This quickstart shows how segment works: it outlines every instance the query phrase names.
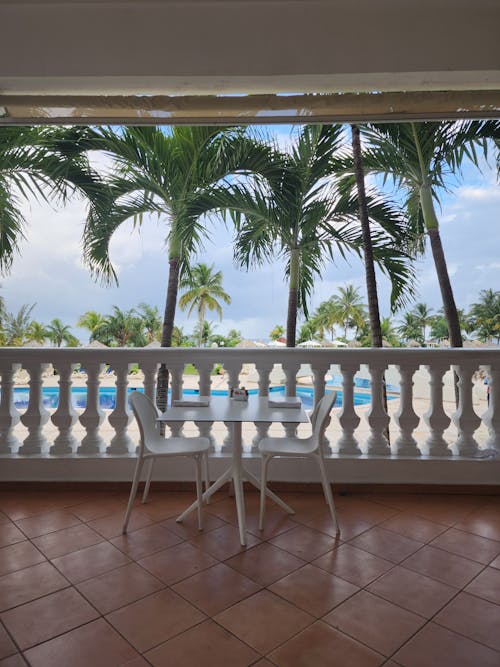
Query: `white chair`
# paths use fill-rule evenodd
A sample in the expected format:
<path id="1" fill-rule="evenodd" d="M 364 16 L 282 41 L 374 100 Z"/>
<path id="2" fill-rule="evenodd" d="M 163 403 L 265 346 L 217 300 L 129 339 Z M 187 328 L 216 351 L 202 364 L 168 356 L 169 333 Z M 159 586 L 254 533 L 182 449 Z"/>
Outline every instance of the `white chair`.
<path id="1" fill-rule="evenodd" d="M 196 463 L 196 487 L 198 506 L 198 528 L 202 530 L 202 458 L 208 459 L 208 452 L 210 445 L 209 439 L 204 437 L 195 437 L 191 438 L 181 437 L 164 438 L 160 433 L 160 427 L 157 419 L 159 412 L 147 396 L 137 390 L 130 394 L 130 403 L 139 427 L 140 434 L 139 451 L 130 495 L 122 532 L 126 533 L 144 462 L 148 459 L 150 462 L 142 502 L 146 502 L 149 492 L 154 460 L 159 457 L 189 456 L 194 458 Z"/>
<path id="2" fill-rule="evenodd" d="M 311 420 L 313 428 L 312 435 L 307 438 L 271 437 L 262 439 L 259 444 L 259 450 L 262 457 L 260 499 L 259 529 L 263 531 L 263 525 L 265 509 L 265 497 L 268 465 L 272 458 L 278 457 L 297 458 L 312 458 L 318 462 L 325 499 L 329 507 L 332 519 L 336 528 L 336 533 L 340 534 L 340 529 L 337 521 L 331 488 L 326 475 L 322 443 L 323 437 L 331 411 L 337 398 L 337 392 L 333 391 L 322 398 L 311 415 Z"/>

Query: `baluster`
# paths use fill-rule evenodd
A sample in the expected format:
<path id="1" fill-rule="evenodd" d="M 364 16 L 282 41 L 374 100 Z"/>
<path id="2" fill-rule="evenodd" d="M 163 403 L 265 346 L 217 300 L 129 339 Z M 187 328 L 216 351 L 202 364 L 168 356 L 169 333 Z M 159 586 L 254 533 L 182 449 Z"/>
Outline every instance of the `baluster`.
<path id="1" fill-rule="evenodd" d="M 205 362 L 200 360 L 195 364 L 199 374 L 199 392 L 201 396 L 210 396 L 211 392 L 211 373 L 213 369 L 213 362 Z M 210 449 L 214 452 L 215 446 L 215 440 L 212 431 L 213 422 L 200 422 L 198 421 L 194 423 L 198 428 L 200 436 L 208 438 L 211 444 Z"/>
<path id="2" fill-rule="evenodd" d="M 15 363 L 9 363 L 0 367 L 0 372 L 2 377 L 1 386 L 0 413 L 0 454 L 10 454 L 17 450 L 20 443 L 13 433 L 15 426 L 20 422 L 20 414 L 14 404 L 13 378 L 15 373 L 21 368 L 21 364 Z"/>
<path id="3" fill-rule="evenodd" d="M 228 373 L 228 390 L 239 387 L 239 376 L 242 368 L 241 363 L 231 361 L 224 364 L 224 368 Z M 225 437 L 221 449 L 222 452 L 227 452 L 232 450 L 232 425 L 226 422 L 224 422 L 228 432 Z"/>
<path id="4" fill-rule="evenodd" d="M 42 364 L 34 362 L 25 366 L 28 371 L 30 376 L 29 389 L 29 403 L 26 411 L 21 417 L 21 422 L 29 429 L 29 434 L 18 451 L 19 454 L 26 455 L 33 455 L 42 453 L 48 446 L 48 442 L 43 433 L 43 427 L 49 419 L 50 413 L 43 407 L 42 396 L 42 374 L 50 365 L 46 363 Z"/>
<path id="5" fill-rule="evenodd" d="M 338 453 L 343 455 L 358 456 L 362 453 L 354 433 L 360 422 L 360 418 L 355 411 L 354 402 L 354 376 L 359 368 L 359 364 L 351 364 L 341 363 L 340 368 L 343 377 L 342 394 L 342 410 L 339 417 L 339 421 L 342 429 L 342 433 L 338 443 Z"/>
<path id="6" fill-rule="evenodd" d="M 286 378 L 286 396 L 296 396 L 296 376 L 300 367 L 300 363 L 295 363 L 287 362 L 287 365 L 282 364 L 282 368 Z M 286 436 L 292 438 L 297 436 L 297 423 L 285 422 L 283 424 Z"/>
<path id="7" fill-rule="evenodd" d="M 400 434 L 393 446 L 393 452 L 399 456 L 421 456 L 416 441 L 412 435 L 420 420 L 413 408 L 413 375 L 419 366 L 406 364 L 398 366 L 400 377 L 400 405 L 398 410 L 394 416 L 397 424 L 400 430 Z"/>
<path id="8" fill-rule="evenodd" d="M 389 417 L 385 409 L 383 398 L 383 391 L 385 364 L 371 364 L 369 368 L 371 379 L 371 407 L 367 415 L 367 420 L 369 424 L 371 432 L 367 442 L 367 448 L 368 454 L 378 456 L 384 456 L 391 453 L 388 441 L 385 434 L 389 423 Z"/>
<path id="9" fill-rule="evenodd" d="M 261 361 L 256 362 L 256 369 L 258 373 L 259 380 L 258 378 L 259 397 L 264 397 L 269 395 L 270 373 L 273 367 L 271 363 L 265 364 Z M 267 437 L 271 422 L 255 422 L 256 431 L 257 431 L 253 439 L 251 448 L 252 452 L 258 451 L 258 444 L 263 438 Z"/>
<path id="10" fill-rule="evenodd" d="M 483 420 L 488 428 L 490 436 L 486 444 L 486 448 L 494 449 L 500 454 L 500 368 L 491 363 L 488 378 L 488 385 L 490 390 L 489 405 L 487 410 L 483 416 Z"/>
<path id="11" fill-rule="evenodd" d="M 143 384 L 144 388 L 144 393 L 156 406 L 156 397 L 157 375 L 159 364 L 155 362 L 143 361 L 140 367 L 144 374 L 144 380 Z"/>
<path id="12" fill-rule="evenodd" d="M 468 363 L 462 363 L 458 366 L 454 366 L 454 371 L 458 376 L 459 400 L 458 407 L 452 416 L 453 422 L 458 430 L 458 437 L 453 446 L 454 453 L 461 456 L 474 456 L 479 450 L 478 444 L 473 435 L 481 422 L 473 407 L 472 380 L 472 376 L 477 367 Z"/>
<path id="13" fill-rule="evenodd" d="M 49 451 L 50 455 L 64 455 L 71 454 L 76 450 L 77 441 L 72 432 L 73 427 L 78 418 L 78 414 L 74 408 L 72 402 L 72 374 L 78 364 L 63 361 L 58 364 L 57 368 L 59 375 L 59 397 L 57 409 L 51 418 L 53 424 L 59 429 L 59 433 Z"/>
<path id="14" fill-rule="evenodd" d="M 430 434 L 425 444 L 426 452 L 431 456 L 450 456 L 451 452 L 446 441 L 443 436 L 443 432 L 447 429 L 450 424 L 450 419 L 446 414 L 443 408 L 443 375 L 448 371 L 448 366 L 439 365 L 425 366 L 430 375 L 430 405 L 428 411 L 423 415 L 424 419 L 430 430 Z"/>
<path id="15" fill-rule="evenodd" d="M 173 402 L 182 398 L 184 364 L 169 366 L 169 370 L 171 378 L 171 406 Z M 183 422 L 167 422 L 173 437 L 181 437 L 183 433 Z"/>
<path id="16" fill-rule="evenodd" d="M 103 371 L 105 366 L 103 363 L 91 361 L 85 364 L 85 368 L 87 375 L 87 396 L 86 407 L 84 411 L 80 416 L 80 423 L 83 425 L 87 432 L 77 450 L 77 454 L 90 455 L 103 453 L 105 448 L 105 443 L 99 432 L 100 426 L 104 420 L 105 416 L 104 411 L 100 408 L 99 397 L 99 387 L 100 383 L 99 376 Z"/>
<path id="17" fill-rule="evenodd" d="M 325 376 L 330 366 L 311 366 L 313 373 L 314 401 L 314 406 L 316 406 L 325 394 Z M 326 434 L 326 430 L 331 422 L 331 415 L 327 421 L 322 443 L 324 454 L 328 457 L 331 453 L 330 444 Z"/>
<path id="18" fill-rule="evenodd" d="M 107 449 L 107 453 L 115 455 L 128 454 L 132 447 L 132 441 L 127 432 L 128 426 L 132 418 L 132 414 L 129 409 L 128 404 L 128 395 L 127 391 L 128 385 L 128 376 L 133 364 L 116 364 L 112 366 L 116 376 L 116 390 L 115 407 L 107 419 L 116 432 Z"/>

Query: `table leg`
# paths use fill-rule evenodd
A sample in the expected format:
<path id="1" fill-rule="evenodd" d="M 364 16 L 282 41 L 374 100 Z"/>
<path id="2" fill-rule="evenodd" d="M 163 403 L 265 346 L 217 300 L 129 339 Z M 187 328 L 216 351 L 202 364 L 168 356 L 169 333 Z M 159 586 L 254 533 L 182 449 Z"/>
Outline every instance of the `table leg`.
<path id="1" fill-rule="evenodd" d="M 240 538 L 240 542 L 242 546 L 246 546 L 246 523 L 243 484 L 242 449 L 242 426 L 241 422 L 233 422 L 232 428 L 233 442 L 233 465 L 232 472 L 234 484 L 234 489 L 237 511 L 238 523 Z"/>
<path id="2" fill-rule="evenodd" d="M 202 499 L 205 501 L 209 498 L 220 488 L 226 483 L 232 479 L 233 472 L 232 468 L 230 468 L 222 474 L 209 488 L 202 496 Z M 176 522 L 182 522 L 183 519 L 197 508 L 197 501 L 196 501 L 180 514 L 178 518 L 177 516 Z"/>
<path id="3" fill-rule="evenodd" d="M 265 492 L 267 497 L 271 500 L 277 504 L 286 512 L 291 515 L 295 515 L 295 511 L 278 496 L 272 492 L 268 487 Z M 244 478 L 248 481 L 258 489 L 260 490 L 260 481 L 251 473 L 245 469 L 243 473 L 244 474 Z"/>

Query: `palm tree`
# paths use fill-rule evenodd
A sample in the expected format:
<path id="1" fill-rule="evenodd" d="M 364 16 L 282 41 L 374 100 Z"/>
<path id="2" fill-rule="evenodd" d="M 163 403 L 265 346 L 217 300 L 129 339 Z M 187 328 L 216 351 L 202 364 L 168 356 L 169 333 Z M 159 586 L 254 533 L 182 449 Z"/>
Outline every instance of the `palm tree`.
<path id="1" fill-rule="evenodd" d="M 222 272 L 218 271 L 214 272 L 214 265 L 210 266 L 200 263 L 188 270 L 180 281 L 179 288 L 185 290 L 179 300 L 179 307 L 184 310 L 189 307 L 188 315 L 189 317 L 195 308 L 198 314 L 198 346 L 201 347 L 202 343 L 203 327 L 206 311 L 216 311 L 222 321 L 222 308 L 220 300 L 227 304 L 231 304 L 231 298 L 224 290 L 222 286 Z"/>
<path id="2" fill-rule="evenodd" d="M 207 346 L 211 339 L 213 335 L 214 327 L 211 322 L 204 320 L 201 322 L 199 321 L 195 327 L 193 334 L 200 346 L 198 347 Z"/>
<path id="3" fill-rule="evenodd" d="M 48 338 L 59 348 L 62 344 L 64 342 L 71 346 L 78 344 L 76 337 L 71 333 L 71 329 L 68 325 L 64 325 L 59 318 L 54 318 L 46 328 Z"/>
<path id="4" fill-rule="evenodd" d="M 29 340 L 31 325 L 31 314 L 36 304 L 28 305 L 28 304 L 22 305 L 17 314 L 6 312 L 4 316 L 3 328 L 5 344 L 11 346 L 21 346 Z"/>
<path id="5" fill-rule="evenodd" d="M 488 341 L 496 338 L 498 344 L 500 344 L 500 291 L 495 291 L 491 289 L 481 290 L 479 302 L 472 304 L 469 313 L 473 330 L 477 331 L 480 339 L 484 341 Z"/>
<path id="6" fill-rule="evenodd" d="M 272 155 L 275 166 L 266 182 L 261 181 L 247 185 L 238 183 L 225 193 L 224 205 L 236 226 L 235 258 L 238 264 L 248 269 L 278 259 L 285 261 L 285 275 L 288 283 L 287 346 L 294 347 L 296 343 L 297 312 L 301 310 L 308 317 L 308 301 L 313 290 L 315 279 L 321 274 L 327 259 L 333 259 L 336 251 L 342 258 L 352 249 L 359 254 L 361 240 L 356 216 L 357 199 L 338 196 L 332 176 L 337 167 L 336 154 L 341 152 L 343 135 L 341 126 L 311 126 L 302 127 L 289 154 L 275 151 Z M 384 263 L 387 258 L 387 234 L 383 227 L 390 228 L 393 234 L 397 228 L 391 209 L 379 201 L 370 201 L 370 215 L 377 218 L 380 223 L 376 240 L 376 260 Z M 399 254 L 392 243 L 392 256 Z"/>
<path id="7" fill-rule="evenodd" d="M 44 344 L 47 338 L 49 338 L 47 328 L 42 323 L 32 320 L 29 326 L 29 331 L 28 335 L 30 340 L 42 344 Z"/>
<path id="8" fill-rule="evenodd" d="M 283 325 L 275 325 L 271 331 L 270 330 L 269 336 L 271 341 L 275 341 L 282 337 L 285 333 L 285 329 Z"/>
<path id="9" fill-rule="evenodd" d="M 403 340 L 407 342 L 411 340 L 417 341 L 420 345 L 424 345 L 425 340 L 422 334 L 422 330 L 420 322 L 414 312 L 408 312 L 403 315 L 403 320 L 400 324 L 397 330 Z"/>
<path id="10" fill-rule="evenodd" d="M 426 337 L 426 331 L 427 327 L 431 325 L 433 320 L 432 311 L 426 304 L 422 303 L 417 303 L 412 310 L 415 320 L 421 331 L 421 338 L 422 342 L 425 343 Z"/>
<path id="11" fill-rule="evenodd" d="M 88 329 L 90 332 L 89 343 L 96 339 L 96 335 L 106 322 L 105 317 L 99 313 L 95 311 L 87 311 L 78 319 L 77 326 L 79 327 Z"/>
<path id="12" fill-rule="evenodd" d="M 316 310 L 312 319 L 313 324 L 323 339 L 325 332 L 325 330 L 329 332 L 332 342 L 335 337 L 335 326 L 338 325 L 340 320 L 338 306 L 333 297 L 321 303 Z M 310 335 L 309 339 L 313 337 Z"/>
<path id="13" fill-rule="evenodd" d="M 73 130 L 39 126 L 25 127 L 19 126 L 3 126 L 0 130 L 0 272 L 4 273 L 8 272 L 23 239 L 26 221 L 21 209 L 21 199 L 30 199 L 65 202 L 70 195 L 77 192 L 88 197 L 92 208 L 96 210 L 101 191 L 97 175 L 90 169 L 87 159 L 72 140 Z"/>
<path id="14" fill-rule="evenodd" d="M 85 258 L 92 271 L 106 280 L 117 280 L 109 255 L 109 244 L 114 233 L 124 221 L 133 220 L 140 226 L 148 214 L 159 216 L 168 224 L 167 238 L 169 273 L 161 341 L 163 347 L 171 347 L 180 276 L 208 233 L 203 221 L 216 205 L 213 194 L 229 175 L 252 173 L 268 166 L 268 149 L 245 136 L 241 130 L 206 126 L 177 126 L 167 130 L 155 127 L 128 127 L 115 132 L 111 129 L 101 129 L 99 138 L 91 147 L 106 150 L 114 159 L 114 169 L 109 182 L 107 210 L 99 209 L 90 211 L 84 233 Z M 167 398 L 168 372 L 163 364 L 158 375 L 157 401 L 160 409 L 165 410 Z"/>
<path id="15" fill-rule="evenodd" d="M 145 343 L 143 332 L 142 322 L 133 309 L 125 311 L 116 306 L 113 306 L 113 313 L 107 317 L 104 323 L 97 333 L 100 340 L 106 344 L 120 347 L 133 346 L 143 346 Z"/>
<path id="16" fill-rule="evenodd" d="M 405 189 L 407 209 L 416 230 L 421 236 L 425 232 L 429 238 L 448 326 L 451 347 L 462 347 L 462 338 L 457 310 L 450 281 L 439 229 L 439 223 L 435 208 L 435 202 L 439 201 L 439 192 L 449 188 L 449 173 L 459 174 L 464 158 L 469 158 L 476 167 L 479 163 L 478 146 L 487 151 L 487 137 L 498 137 L 500 133 L 500 121 L 460 121 L 452 122 L 390 123 L 383 125 L 370 125 L 363 129 L 372 147 L 365 154 L 365 165 L 368 170 L 392 178 L 397 187 Z M 421 242 L 418 250 L 424 250 Z"/>
<path id="17" fill-rule="evenodd" d="M 335 306 L 337 314 L 337 323 L 341 324 L 344 328 L 344 338 L 347 338 L 347 328 L 361 328 L 366 319 L 366 314 L 365 307 L 362 301 L 359 288 L 354 287 L 351 283 L 343 287 L 338 287 L 338 294 L 333 296 L 333 302 Z"/>
<path id="18" fill-rule="evenodd" d="M 159 312 L 157 306 L 151 306 L 145 303 L 140 303 L 138 307 L 137 313 L 142 322 L 143 327 L 145 331 L 146 338 L 149 344 L 150 343 L 155 340 L 160 340 L 162 327 L 162 320 Z"/>

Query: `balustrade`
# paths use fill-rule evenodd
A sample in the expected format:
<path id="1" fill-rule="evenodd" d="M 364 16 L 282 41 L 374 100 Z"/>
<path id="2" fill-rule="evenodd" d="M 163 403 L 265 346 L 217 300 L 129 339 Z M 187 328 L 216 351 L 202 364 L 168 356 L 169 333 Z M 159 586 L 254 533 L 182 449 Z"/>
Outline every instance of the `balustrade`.
<path id="1" fill-rule="evenodd" d="M 253 389 L 261 396 L 269 395 L 271 370 L 280 365 L 286 379 L 284 393 L 294 395 L 303 391 L 298 385 L 297 374 L 301 365 L 310 364 L 312 375 L 311 395 L 316 404 L 324 394 L 331 364 L 339 367 L 342 378 L 338 401 L 333 412 L 325 446 L 325 457 L 364 458 L 448 459 L 452 460 L 498 456 L 500 452 L 500 350 L 375 350 L 367 349 L 337 350 L 171 349 L 54 349 L 2 348 L 0 352 L 1 395 L 0 400 L 0 457 L 129 457 L 137 440 L 135 424 L 133 438 L 131 427 L 132 416 L 128 404 L 131 366 L 137 363 L 143 375 L 141 388 L 154 401 L 158 368 L 162 362 L 168 367 L 172 401 L 182 396 L 184 365 L 194 363 L 199 375 L 197 389 L 201 395 L 209 394 L 213 387 L 211 372 L 216 364 L 223 364 L 228 387 L 243 384 L 241 373 L 243 365 L 253 364 L 257 372 L 257 382 Z M 58 372 L 59 399 L 56 409 L 46 410 L 42 400 L 43 373 L 51 363 Z M 29 398 L 26 409 L 17 409 L 14 403 L 14 376 L 21 367 L 29 372 Z M 99 403 L 102 374 L 107 363 L 114 372 L 105 379 L 107 385 L 115 378 L 116 399 L 113 410 L 104 410 Z M 81 364 L 87 391 L 86 407 L 82 410 L 72 404 L 72 387 L 75 368 Z M 370 405 L 356 406 L 356 378 L 365 366 L 369 371 L 371 399 Z M 227 453 L 231 442 L 230 436 L 218 443 L 212 423 L 197 423 L 199 433 L 212 441 L 212 449 Z M 443 381 L 450 368 L 458 378 L 458 403 L 443 400 Z M 476 391 L 487 392 L 477 376 L 479 368 L 487 369 L 490 393 L 489 407 L 477 409 Z M 384 374 L 395 370 L 400 392 L 390 397 L 387 411 L 383 399 Z M 268 435 L 270 424 L 256 422 L 251 453 L 255 456 L 259 440 Z M 175 435 L 182 434 L 182 424 L 172 423 L 169 430 Z M 284 423 L 285 434 L 295 435 L 296 424 Z M 428 382 L 422 383 L 421 367 L 428 372 Z M 393 427 L 390 445 L 386 436 L 388 426 Z M 428 397 L 422 398 L 422 384 Z"/>

